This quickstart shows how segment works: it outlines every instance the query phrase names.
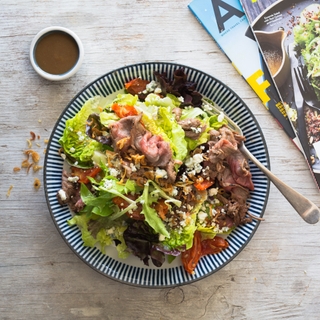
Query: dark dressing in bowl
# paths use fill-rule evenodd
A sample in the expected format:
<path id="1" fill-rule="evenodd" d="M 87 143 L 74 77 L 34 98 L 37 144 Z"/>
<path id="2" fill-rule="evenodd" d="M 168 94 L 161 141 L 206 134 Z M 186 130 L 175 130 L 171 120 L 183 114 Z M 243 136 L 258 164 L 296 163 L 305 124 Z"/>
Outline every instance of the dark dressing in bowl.
<path id="1" fill-rule="evenodd" d="M 73 37 L 66 33 L 61 31 L 56 31 L 46 34 L 40 38 L 36 46 L 34 55 L 36 62 L 41 69 L 46 72 L 52 74 L 56 75 L 65 73 L 74 67 L 78 60 L 79 56 L 79 48 L 77 43 Z"/>

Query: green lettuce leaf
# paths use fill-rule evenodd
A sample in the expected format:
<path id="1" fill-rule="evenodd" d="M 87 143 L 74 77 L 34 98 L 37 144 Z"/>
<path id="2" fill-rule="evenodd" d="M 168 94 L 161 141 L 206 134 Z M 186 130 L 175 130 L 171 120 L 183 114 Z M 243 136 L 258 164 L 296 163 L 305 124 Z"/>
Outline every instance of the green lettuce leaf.
<path id="1" fill-rule="evenodd" d="M 97 182 L 92 178 L 89 179 L 92 184 L 94 189 L 98 190 L 100 194 L 96 195 L 92 194 L 90 190 L 83 184 L 81 184 L 80 193 L 82 200 L 86 205 L 85 210 L 87 212 L 91 210 L 91 212 L 97 215 L 105 217 L 108 216 L 112 220 L 117 219 L 127 212 L 131 210 L 136 208 L 136 202 L 125 195 L 131 193 L 135 193 L 140 191 L 140 189 L 133 180 L 128 179 L 124 185 L 117 183 L 117 179 L 112 176 L 106 176 L 101 182 Z M 129 203 L 128 207 L 122 210 L 119 210 L 118 206 L 114 205 L 112 199 L 117 196 L 121 197 L 125 201 Z"/>
<path id="2" fill-rule="evenodd" d="M 196 231 L 196 227 L 193 223 L 183 228 L 182 232 L 178 232 L 174 230 L 170 232 L 170 238 L 166 238 L 163 243 L 171 248 L 180 248 L 184 246 L 186 246 L 187 250 L 191 248 L 193 244 L 193 240 L 195 229 Z"/>
<path id="3" fill-rule="evenodd" d="M 68 225 L 71 226 L 77 225 L 80 229 L 81 230 L 82 238 L 83 241 L 85 246 L 92 247 L 94 247 L 97 242 L 97 239 L 96 239 L 92 236 L 90 231 L 88 229 L 88 223 L 91 217 L 85 214 L 80 214 L 82 215 L 76 215 L 71 219 L 67 221 Z"/>
<path id="4" fill-rule="evenodd" d="M 130 253 L 126 250 L 127 248 L 123 236 L 123 234 L 127 227 L 121 221 L 117 222 L 113 222 L 113 225 L 110 225 L 110 223 L 104 224 L 105 218 L 100 218 L 94 215 L 89 216 L 85 214 L 76 215 L 66 222 L 71 226 L 77 225 L 81 232 L 83 241 L 85 246 L 92 247 L 97 246 L 102 253 L 106 254 L 106 247 L 112 245 L 114 240 L 118 240 L 116 248 L 118 252 L 118 256 L 121 258 L 127 258 Z M 93 219 L 100 227 L 95 237 L 91 233 L 88 228 L 88 223 Z M 111 230 L 111 232 L 108 231 Z"/>
<path id="5" fill-rule="evenodd" d="M 151 191 L 152 193 L 152 188 L 150 188 L 150 181 L 149 181 L 145 184 L 144 189 L 142 195 L 137 199 L 137 203 L 139 201 L 142 205 L 142 211 L 141 213 L 145 215 L 145 220 L 149 225 L 155 232 L 163 235 L 166 237 L 170 237 L 169 233 L 166 228 L 163 221 L 161 219 L 154 208 L 151 207 L 152 203 L 157 201 L 159 197 L 151 196 L 150 195 Z"/>
<path id="6" fill-rule="evenodd" d="M 132 106 L 136 105 L 138 100 L 138 96 L 137 95 L 133 95 L 124 93 L 125 94 L 118 94 L 116 98 L 114 99 L 112 103 L 118 103 L 120 105 L 128 105 Z"/>
<path id="7" fill-rule="evenodd" d="M 136 108 L 143 113 L 142 121 L 148 131 L 149 131 L 154 135 L 158 135 L 162 137 L 164 141 L 168 142 L 173 153 L 173 158 L 177 160 L 183 161 L 188 153 L 187 144 L 185 138 L 185 134 L 181 126 L 178 124 L 172 111 L 176 107 L 180 105 L 180 101 L 176 98 L 174 100 L 172 95 L 167 95 L 166 97 L 162 98 L 155 94 L 151 93 L 146 97 L 145 102 L 137 105 Z"/>
<path id="8" fill-rule="evenodd" d="M 165 96 L 167 97 L 162 98 L 158 95 L 153 93 L 151 93 L 146 97 L 145 102 L 146 106 L 153 106 L 164 107 L 168 109 L 171 112 L 174 107 L 176 106 L 176 102 L 173 100 L 172 100 L 170 96 Z"/>
<path id="9" fill-rule="evenodd" d="M 100 113 L 100 120 L 101 124 L 107 127 L 112 123 L 119 120 L 120 118 L 113 112 L 106 112 L 104 111 Z"/>
<path id="10" fill-rule="evenodd" d="M 85 132 L 86 130 L 86 121 L 88 117 L 91 113 L 100 113 L 101 103 L 105 100 L 99 96 L 95 96 L 87 100 L 83 106 L 77 114 L 72 118 L 66 121 L 65 129 L 62 136 L 59 140 L 59 142 L 63 148 L 66 155 L 70 158 L 74 159 L 78 164 L 83 166 L 92 164 L 92 156 L 95 150 L 103 150 L 103 145 L 87 136 Z"/>
<path id="11" fill-rule="evenodd" d="M 188 151 L 187 147 L 187 143 L 185 139 L 185 133 L 181 126 L 177 122 L 173 113 L 168 109 L 160 106 L 159 110 L 159 114 L 160 118 L 156 123 L 161 126 L 167 135 L 170 140 L 171 144 L 170 145 L 173 150 L 174 159 L 183 161 L 187 155 Z"/>

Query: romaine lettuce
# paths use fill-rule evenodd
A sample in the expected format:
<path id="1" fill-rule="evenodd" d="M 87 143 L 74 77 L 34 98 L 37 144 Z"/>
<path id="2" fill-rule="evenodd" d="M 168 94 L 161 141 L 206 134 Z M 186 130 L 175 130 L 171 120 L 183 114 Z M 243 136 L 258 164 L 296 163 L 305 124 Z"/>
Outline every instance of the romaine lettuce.
<path id="1" fill-rule="evenodd" d="M 106 99 L 99 96 L 95 96 L 87 100 L 83 106 L 77 114 L 72 118 L 67 120 L 63 134 L 59 141 L 67 157 L 74 159 L 77 164 L 83 166 L 89 166 L 93 163 L 91 159 L 94 151 L 104 150 L 104 146 L 100 143 L 92 139 L 86 135 L 86 121 L 91 113 L 100 113 L 101 103 Z"/>

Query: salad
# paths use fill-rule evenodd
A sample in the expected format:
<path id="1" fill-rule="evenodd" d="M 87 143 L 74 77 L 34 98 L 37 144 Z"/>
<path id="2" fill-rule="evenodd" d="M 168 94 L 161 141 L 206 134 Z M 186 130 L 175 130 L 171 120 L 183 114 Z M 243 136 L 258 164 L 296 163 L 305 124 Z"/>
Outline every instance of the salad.
<path id="1" fill-rule="evenodd" d="M 176 69 L 170 79 L 166 73 L 154 72 L 155 80 L 134 79 L 124 84 L 124 90 L 110 97 L 96 96 L 88 99 L 74 117 L 67 120 L 63 134 L 60 139 L 61 155 L 69 165 L 62 175 L 62 185 L 56 196 L 60 204 L 69 206 L 74 215 L 67 223 L 71 226 L 78 225 L 85 246 L 98 247 L 104 254 L 111 245 L 115 246 L 121 259 L 133 254 L 141 259 L 146 266 L 150 261 L 158 267 L 179 257 L 186 271 L 192 275 L 201 256 L 218 253 L 228 247 L 227 236 L 236 226 L 251 222 L 253 218 L 248 211 L 247 199 L 254 188 L 247 160 L 237 147 L 246 138 L 230 130 L 222 112 L 218 114 L 213 112 L 213 103 L 196 91 L 196 83 L 189 82 L 183 69 Z"/>
<path id="2" fill-rule="evenodd" d="M 298 20 L 298 22 L 293 29 L 294 39 L 296 45 L 296 49 L 303 58 L 307 71 L 308 76 L 318 98 L 320 99 L 320 46 L 320 4 L 311 4 L 302 11 Z"/>

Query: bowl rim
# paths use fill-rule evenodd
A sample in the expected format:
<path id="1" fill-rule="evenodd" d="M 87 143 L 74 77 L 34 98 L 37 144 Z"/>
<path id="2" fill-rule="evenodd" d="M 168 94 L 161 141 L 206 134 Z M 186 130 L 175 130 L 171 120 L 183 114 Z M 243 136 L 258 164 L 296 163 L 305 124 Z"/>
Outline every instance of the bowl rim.
<path id="1" fill-rule="evenodd" d="M 34 69 L 39 75 L 48 80 L 55 81 L 59 81 L 67 79 L 74 75 L 79 69 L 82 64 L 84 56 L 84 48 L 82 43 L 79 37 L 71 30 L 67 28 L 59 26 L 50 26 L 52 27 L 47 27 L 38 32 L 31 42 L 29 55 L 30 57 L 30 61 Z M 78 46 L 79 50 L 79 56 L 77 61 L 73 67 L 68 71 L 62 74 L 51 74 L 47 72 L 40 68 L 36 61 L 35 56 L 35 49 L 39 40 L 45 35 L 56 31 L 63 32 L 71 36 L 76 42 Z"/>

